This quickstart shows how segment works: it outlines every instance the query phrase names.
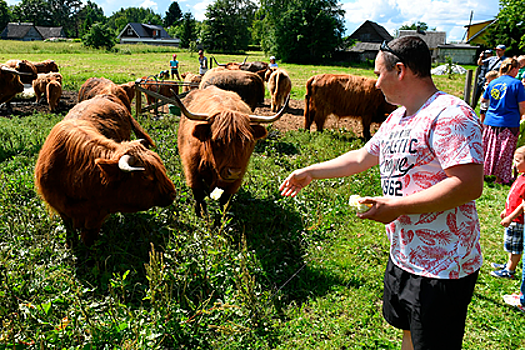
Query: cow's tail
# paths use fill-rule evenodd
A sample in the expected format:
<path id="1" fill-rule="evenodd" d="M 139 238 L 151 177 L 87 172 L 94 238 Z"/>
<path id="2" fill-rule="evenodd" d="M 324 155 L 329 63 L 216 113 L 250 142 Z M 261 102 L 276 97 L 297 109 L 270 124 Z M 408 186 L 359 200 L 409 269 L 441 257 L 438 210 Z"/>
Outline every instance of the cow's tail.
<path id="1" fill-rule="evenodd" d="M 138 139 L 142 139 L 146 141 L 148 148 L 152 148 L 156 147 L 154 142 L 149 135 L 140 125 L 134 118 L 130 113 L 130 119 L 132 127 L 137 138 Z"/>
<path id="2" fill-rule="evenodd" d="M 311 115 L 310 106 L 310 99 L 312 95 L 312 82 L 314 77 L 312 77 L 307 81 L 306 85 L 305 102 L 304 116 L 305 120 L 305 130 L 309 130 L 312 123 L 313 123 L 313 119 Z"/>

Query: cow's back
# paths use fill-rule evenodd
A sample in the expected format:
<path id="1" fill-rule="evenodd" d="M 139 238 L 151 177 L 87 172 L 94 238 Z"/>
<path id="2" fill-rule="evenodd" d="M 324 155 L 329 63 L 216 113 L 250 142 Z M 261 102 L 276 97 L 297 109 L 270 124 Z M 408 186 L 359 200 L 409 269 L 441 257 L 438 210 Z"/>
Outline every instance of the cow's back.
<path id="1" fill-rule="evenodd" d="M 211 72 L 207 72 L 202 78 L 200 85 L 200 89 L 204 89 L 209 86 L 215 86 L 221 89 L 237 93 L 245 103 L 247 103 L 252 111 L 256 108 L 257 105 L 264 102 L 264 95 L 265 91 L 264 82 L 257 74 L 251 72 L 239 70 L 219 70 Z"/>
<path id="2" fill-rule="evenodd" d="M 81 102 L 92 98 L 98 95 L 102 95 L 109 94 L 116 96 L 125 107 L 131 112 L 131 103 L 125 90 L 120 86 L 108 79 L 102 78 L 98 78 L 92 77 L 87 80 L 80 88 L 78 98 L 79 102 Z"/>

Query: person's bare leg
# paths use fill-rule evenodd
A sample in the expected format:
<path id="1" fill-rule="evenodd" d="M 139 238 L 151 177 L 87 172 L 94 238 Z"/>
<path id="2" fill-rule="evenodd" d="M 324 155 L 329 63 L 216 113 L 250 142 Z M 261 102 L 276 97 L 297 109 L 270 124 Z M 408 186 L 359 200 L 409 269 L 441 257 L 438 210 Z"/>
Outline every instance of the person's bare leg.
<path id="1" fill-rule="evenodd" d="M 403 337 L 402 346 L 401 350 L 413 350 L 413 346 L 411 338 L 411 334 L 410 331 L 406 330 L 403 330 Z"/>
<path id="2" fill-rule="evenodd" d="M 517 266 L 519 263 L 521 258 L 521 254 L 509 254 L 509 260 L 508 260 L 506 268 L 511 271 L 515 271 Z"/>

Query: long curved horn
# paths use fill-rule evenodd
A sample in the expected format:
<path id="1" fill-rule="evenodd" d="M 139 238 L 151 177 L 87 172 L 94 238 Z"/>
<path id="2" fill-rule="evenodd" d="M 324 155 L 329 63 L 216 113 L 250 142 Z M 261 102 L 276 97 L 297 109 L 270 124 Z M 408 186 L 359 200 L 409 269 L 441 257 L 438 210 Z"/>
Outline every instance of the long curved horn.
<path id="1" fill-rule="evenodd" d="M 174 95 L 171 97 L 180 109 L 183 114 L 189 119 L 194 120 L 205 120 L 209 119 L 207 114 L 195 113 L 190 112 L 184 105 L 182 101 L 180 99 L 177 94 L 176 95 L 173 91 Z"/>
<path id="2" fill-rule="evenodd" d="M 227 65 L 225 64 L 219 64 L 214 56 L 212 56 L 211 59 L 213 59 L 213 60 L 217 66 L 221 66 L 223 67 Z"/>
<path id="3" fill-rule="evenodd" d="M 126 154 L 122 156 L 119 160 L 118 164 L 120 169 L 125 172 L 142 171 L 146 169 L 142 167 L 133 167 L 128 163 L 133 160 L 132 156 Z"/>
<path id="4" fill-rule="evenodd" d="M 11 73 L 17 75 L 25 75 L 29 76 L 32 75 L 31 73 L 27 72 L 20 72 L 14 69 L 7 67 L 3 65 L 2 64 L 0 69 L 4 72 Z"/>
<path id="5" fill-rule="evenodd" d="M 244 60 L 241 64 L 242 65 L 244 65 L 245 64 L 248 57 L 247 55 Z"/>
<path id="6" fill-rule="evenodd" d="M 275 115 L 271 116 L 269 116 L 249 115 L 250 119 L 251 122 L 266 123 L 270 123 L 275 121 L 279 119 L 284 113 L 288 105 L 290 97 L 290 93 L 287 97 L 285 102 L 282 108 Z"/>

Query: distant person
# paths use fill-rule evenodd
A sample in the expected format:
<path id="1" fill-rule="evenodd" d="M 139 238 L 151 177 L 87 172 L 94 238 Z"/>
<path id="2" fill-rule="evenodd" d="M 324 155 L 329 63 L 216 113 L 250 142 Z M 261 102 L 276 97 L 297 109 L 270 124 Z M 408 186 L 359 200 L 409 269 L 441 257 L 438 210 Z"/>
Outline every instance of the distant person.
<path id="1" fill-rule="evenodd" d="M 198 51 L 199 57 L 198 56 L 199 64 L 199 73 L 201 76 L 205 74 L 208 69 L 208 63 L 207 59 L 204 55 L 203 51 L 202 49 Z"/>
<path id="2" fill-rule="evenodd" d="M 278 64 L 276 62 L 275 56 L 271 56 L 270 58 L 270 62 L 269 67 L 272 68 L 278 68 Z"/>
<path id="3" fill-rule="evenodd" d="M 525 77 L 525 55 L 521 55 L 517 57 L 517 60 L 519 64 L 519 71 L 516 77 L 518 80 L 522 81 Z"/>
<path id="4" fill-rule="evenodd" d="M 477 62 L 478 66 L 481 66 L 480 70 L 485 70 L 479 73 L 481 77 L 481 73 L 485 74 L 490 71 L 493 70 L 499 71 L 502 63 L 507 57 L 505 55 L 506 45 L 499 45 L 495 47 L 496 56 L 492 56 L 484 58 L 480 55 Z M 483 95 L 484 90 L 483 89 L 484 83 L 485 85 L 484 74 L 482 79 L 479 83 L 481 89 L 476 89 L 476 93 L 475 95 L 473 108 L 475 108 L 480 96 Z"/>
<path id="5" fill-rule="evenodd" d="M 497 71 L 489 71 L 485 76 L 485 84 L 483 88 L 483 91 L 487 88 L 491 81 L 495 79 L 499 76 L 499 72 Z M 486 113 L 489 107 L 489 101 L 485 101 L 480 104 L 480 120 L 483 124 L 485 117 Z"/>
<path id="6" fill-rule="evenodd" d="M 493 57 L 493 51 L 489 49 L 481 52 L 477 62 L 479 71 L 478 80 L 475 87 L 473 103 L 472 108 L 475 108 L 480 98 L 484 91 L 486 79 L 485 78 L 486 73 L 489 71 L 489 58 Z"/>
<path id="7" fill-rule="evenodd" d="M 520 147 L 515 151 L 513 164 L 519 175 L 512 185 L 509 192 L 505 205 L 505 209 L 500 214 L 501 220 L 500 224 L 505 227 L 504 240 L 504 249 L 509 255 L 507 262 L 503 264 L 492 263 L 491 266 L 497 270 L 490 272 L 493 277 L 513 279 L 515 274 L 515 270 L 522 256 L 523 250 L 524 221 L 523 208 L 523 203 L 525 199 L 525 147 Z"/>
<path id="8" fill-rule="evenodd" d="M 499 77 L 493 80 L 488 86 L 481 99 L 481 103 L 489 101 L 489 107 L 483 122 L 484 126 L 483 130 L 484 162 L 484 172 L 485 176 L 496 176 L 496 183 L 503 184 L 510 184 L 513 179 L 511 171 L 514 153 L 516 149 L 520 127 L 520 120 L 525 114 L 525 89 L 522 83 L 515 78 L 519 70 L 518 62 L 512 58 L 507 58 L 502 64 L 500 70 Z"/>
<path id="9" fill-rule="evenodd" d="M 179 73 L 179 61 L 175 58 L 177 58 L 177 55 L 175 53 L 172 58 L 172 60 L 170 60 L 171 78 L 173 79 L 176 76 L 178 80 L 181 80 Z"/>

